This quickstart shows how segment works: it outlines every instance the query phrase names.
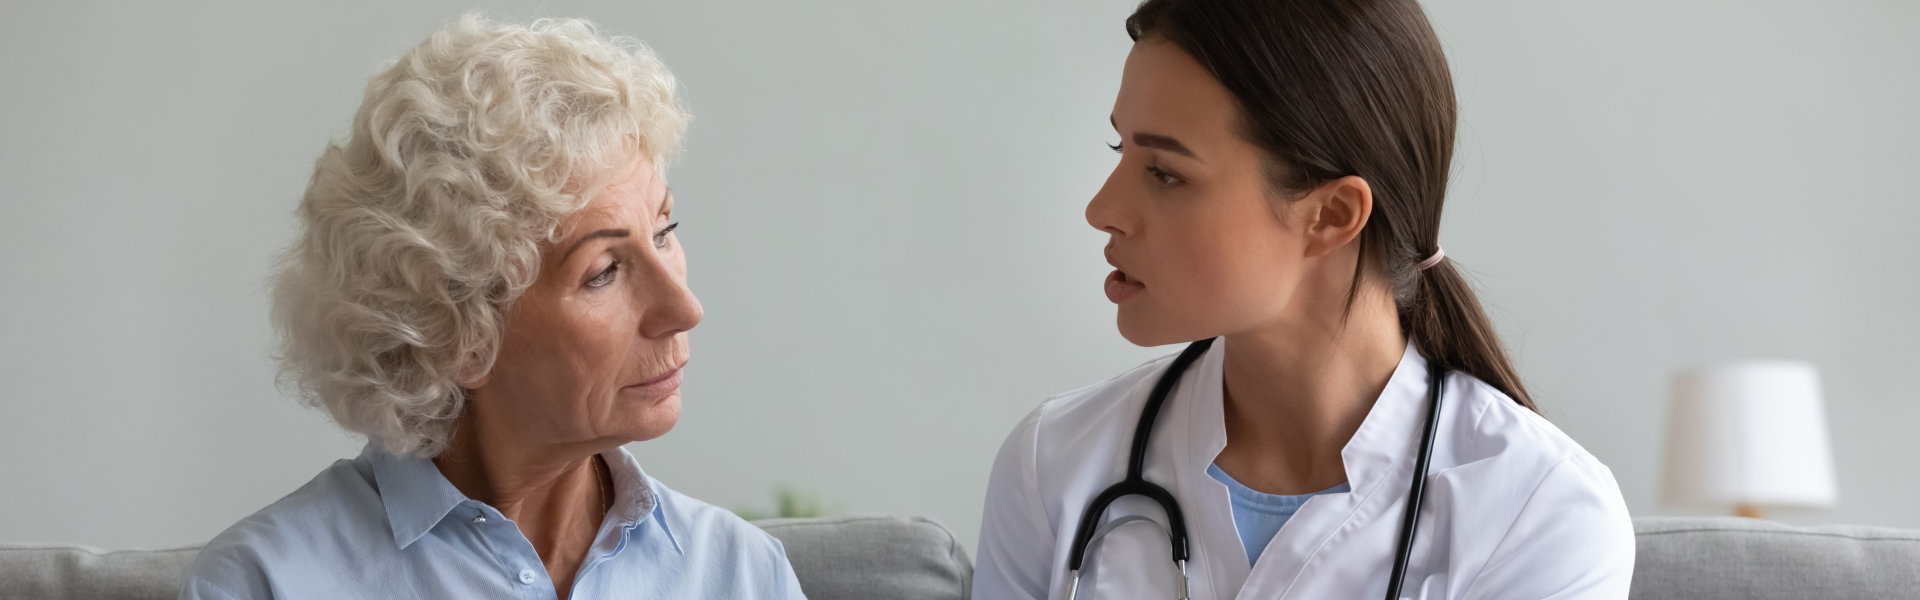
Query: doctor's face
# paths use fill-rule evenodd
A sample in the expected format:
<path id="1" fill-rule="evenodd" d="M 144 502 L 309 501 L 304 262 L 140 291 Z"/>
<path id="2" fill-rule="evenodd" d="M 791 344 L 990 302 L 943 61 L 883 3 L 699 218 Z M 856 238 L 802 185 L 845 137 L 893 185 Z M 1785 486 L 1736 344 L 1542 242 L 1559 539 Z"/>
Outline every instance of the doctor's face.
<path id="1" fill-rule="evenodd" d="M 1286 227 L 1288 203 L 1270 190 L 1263 169 L 1263 152 L 1241 137 L 1236 121 L 1240 110 L 1232 95 L 1200 64 L 1175 45 L 1153 36 L 1137 42 L 1127 60 L 1111 120 L 1119 137 L 1120 157 L 1115 169 L 1085 209 L 1089 224 L 1111 236 L 1104 253 L 1116 270 L 1105 281 L 1105 292 L 1118 306 L 1118 329 L 1130 342 L 1145 346 L 1178 343 L 1243 331 L 1280 317 L 1299 284 L 1305 238 Z"/>
<path id="2" fill-rule="evenodd" d="M 687 332 L 702 319 L 702 307 L 687 287 L 685 255 L 672 230 L 673 198 L 651 161 L 643 160 L 560 224 L 557 242 L 541 247 L 541 266 L 535 283 L 511 306 L 493 369 L 472 386 L 475 426 L 494 443 L 539 447 L 572 446 L 597 449 L 660 437 L 674 426 L 680 413 L 681 368 L 690 360 Z"/>

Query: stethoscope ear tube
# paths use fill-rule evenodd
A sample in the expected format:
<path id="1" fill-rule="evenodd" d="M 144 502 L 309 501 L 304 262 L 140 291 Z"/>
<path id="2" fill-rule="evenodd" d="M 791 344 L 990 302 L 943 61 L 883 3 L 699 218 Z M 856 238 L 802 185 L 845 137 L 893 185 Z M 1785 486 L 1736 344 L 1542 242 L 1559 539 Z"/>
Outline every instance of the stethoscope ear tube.
<path id="1" fill-rule="evenodd" d="M 1442 401 L 1444 380 L 1447 370 L 1444 365 L 1429 365 L 1429 382 L 1430 404 L 1412 480 L 1408 488 L 1408 498 L 1401 528 L 1402 535 L 1389 581 L 1386 600 L 1395 600 L 1399 598 L 1417 529 L 1418 514 L 1423 504 L 1424 488 Z"/>

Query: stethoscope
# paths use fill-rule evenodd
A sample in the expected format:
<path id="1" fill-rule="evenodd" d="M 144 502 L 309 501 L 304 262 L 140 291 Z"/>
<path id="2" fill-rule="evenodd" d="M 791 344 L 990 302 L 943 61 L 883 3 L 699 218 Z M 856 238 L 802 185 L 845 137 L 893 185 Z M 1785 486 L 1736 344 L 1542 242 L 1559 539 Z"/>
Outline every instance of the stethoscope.
<path id="1" fill-rule="evenodd" d="M 1143 410 L 1132 439 L 1126 478 L 1104 490 L 1093 499 L 1081 516 L 1069 561 L 1071 584 L 1068 599 L 1073 600 L 1077 595 L 1083 559 L 1095 533 L 1095 526 L 1111 503 L 1120 498 L 1132 495 L 1143 496 L 1159 504 L 1167 514 L 1172 558 L 1178 572 L 1178 600 L 1189 600 L 1189 590 L 1186 564 L 1189 555 L 1186 527 L 1179 503 L 1167 489 L 1147 481 L 1142 476 L 1145 455 L 1155 421 L 1171 390 L 1188 367 L 1211 346 L 1213 338 L 1192 343 L 1179 355 L 1156 383 Z M 1388 585 L 1387 600 L 1394 600 L 1399 596 L 1418 525 L 1418 515 L 1423 503 L 1424 488 L 1443 393 L 1442 388 L 1446 368 L 1429 361 L 1429 408 L 1414 476 L 1409 486 L 1408 501 L 1401 527 L 1401 535 Z"/>

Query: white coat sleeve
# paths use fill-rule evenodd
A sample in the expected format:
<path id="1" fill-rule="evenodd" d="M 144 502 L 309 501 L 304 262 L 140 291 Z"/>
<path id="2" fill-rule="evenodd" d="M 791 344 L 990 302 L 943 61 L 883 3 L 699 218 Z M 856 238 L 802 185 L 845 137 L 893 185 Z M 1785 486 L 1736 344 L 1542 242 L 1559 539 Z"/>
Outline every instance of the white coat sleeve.
<path id="1" fill-rule="evenodd" d="M 1037 481 L 1037 432 L 1041 409 L 1036 409 L 1017 425 L 1001 447 L 993 465 L 988 484 L 972 590 L 973 598 L 999 600 L 1039 600 L 1048 597 L 1056 533 L 1044 510 Z"/>
<path id="2" fill-rule="evenodd" d="M 1566 457 L 1544 476 L 1463 597 L 1488 600 L 1589 599 L 1627 599 L 1635 557 L 1635 539 L 1630 515 L 1611 472 L 1591 455 L 1580 453 Z"/>

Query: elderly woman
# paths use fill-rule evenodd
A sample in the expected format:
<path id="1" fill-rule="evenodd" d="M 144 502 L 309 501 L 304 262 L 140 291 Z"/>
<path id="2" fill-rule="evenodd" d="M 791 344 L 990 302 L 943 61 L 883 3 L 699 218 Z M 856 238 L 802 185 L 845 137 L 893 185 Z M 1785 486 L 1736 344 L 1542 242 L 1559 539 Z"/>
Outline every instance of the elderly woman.
<path id="1" fill-rule="evenodd" d="M 689 358 L 687 332 L 701 320 L 701 307 L 685 285 L 685 256 L 674 234 L 674 200 L 662 176 L 661 161 L 677 149 L 689 118 L 675 99 L 675 77 L 635 40 L 600 38 L 586 22 L 554 20 L 516 27 L 469 16 L 447 25 L 370 81 L 348 138 L 322 154 L 299 210 L 303 232 L 285 256 L 274 290 L 274 320 L 284 339 L 282 375 L 344 427 L 370 438 L 362 455 L 333 465 L 292 494 L 241 521 L 210 542 L 193 566 L 182 598 L 612 598 L 802 598 L 780 542 L 731 514 L 673 491 L 644 474 L 622 444 L 656 438 L 676 425 L 683 369 Z"/>

